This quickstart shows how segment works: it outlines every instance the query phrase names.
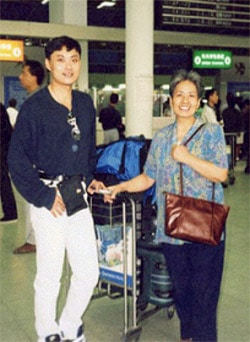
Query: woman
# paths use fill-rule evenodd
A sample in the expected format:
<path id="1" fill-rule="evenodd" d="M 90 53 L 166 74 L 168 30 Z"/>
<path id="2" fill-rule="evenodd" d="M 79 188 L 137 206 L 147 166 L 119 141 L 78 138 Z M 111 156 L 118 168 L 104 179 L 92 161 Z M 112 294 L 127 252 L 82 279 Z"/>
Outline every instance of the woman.
<path id="1" fill-rule="evenodd" d="M 228 168 L 224 137 L 222 129 L 218 124 L 206 124 L 192 139 L 186 147 L 182 145 L 203 122 L 195 113 L 199 107 L 202 89 L 200 76 L 192 71 L 188 72 L 181 70 L 174 75 L 170 85 L 170 104 L 176 117 L 175 122 L 157 132 L 152 142 L 146 163 L 142 174 L 129 181 L 110 187 L 111 194 L 105 196 L 105 201 L 112 202 L 118 192 L 126 191 L 131 192 L 144 191 L 156 183 L 158 212 L 156 241 L 163 244 L 163 250 L 168 264 L 170 275 L 174 284 L 176 309 L 181 323 L 181 341 L 217 341 L 216 324 L 216 311 L 218 300 L 223 266 L 224 246 L 224 234 L 220 243 L 217 247 L 196 243 L 192 243 L 166 236 L 164 232 L 164 191 L 179 193 L 180 189 L 179 168 L 179 163 L 183 162 L 183 173 L 184 195 L 211 200 L 212 182 L 215 182 L 215 201 L 223 204 L 223 189 L 221 183 L 227 179 Z"/>
<path id="2" fill-rule="evenodd" d="M 217 90 L 213 88 L 206 91 L 205 96 L 207 102 L 203 108 L 202 113 L 201 111 L 201 116 L 206 123 L 214 123 L 221 124 L 223 127 L 223 121 L 221 117 L 220 119 L 219 108 L 220 101 L 219 96 Z"/>

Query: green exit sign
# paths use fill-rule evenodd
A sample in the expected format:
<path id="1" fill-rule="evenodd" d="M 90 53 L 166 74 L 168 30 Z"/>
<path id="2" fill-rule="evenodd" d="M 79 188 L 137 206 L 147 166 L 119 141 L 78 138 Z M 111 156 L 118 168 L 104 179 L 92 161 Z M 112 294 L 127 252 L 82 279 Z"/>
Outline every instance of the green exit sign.
<path id="1" fill-rule="evenodd" d="M 195 50 L 193 53 L 193 68 L 212 69 L 228 69 L 232 67 L 232 54 L 230 51 L 220 50 Z"/>

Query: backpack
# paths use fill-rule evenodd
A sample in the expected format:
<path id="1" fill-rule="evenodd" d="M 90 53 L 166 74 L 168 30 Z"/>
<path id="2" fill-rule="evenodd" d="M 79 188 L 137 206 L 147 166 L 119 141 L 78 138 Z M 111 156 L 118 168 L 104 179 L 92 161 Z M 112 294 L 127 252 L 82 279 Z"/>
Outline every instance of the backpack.
<path id="1" fill-rule="evenodd" d="M 144 164 L 145 163 L 151 140 L 146 139 L 143 136 L 127 138 L 126 139 L 113 142 L 107 145 L 103 145 L 97 146 L 97 163 L 95 171 L 95 174 L 106 174 L 115 176 L 119 182 L 131 179 L 138 175 L 142 172 Z"/>

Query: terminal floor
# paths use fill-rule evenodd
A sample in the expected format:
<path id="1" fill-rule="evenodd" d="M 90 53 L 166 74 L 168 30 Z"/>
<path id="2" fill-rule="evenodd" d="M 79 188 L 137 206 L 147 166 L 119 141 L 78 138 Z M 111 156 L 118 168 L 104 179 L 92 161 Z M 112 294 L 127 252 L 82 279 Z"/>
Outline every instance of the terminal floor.
<path id="1" fill-rule="evenodd" d="M 243 173 L 245 162 L 238 162 L 235 171 L 236 180 L 234 185 L 229 185 L 225 190 L 226 201 L 231 207 L 227 228 L 227 238 L 224 273 L 218 310 L 218 342 L 250 342 L 250 230 L 249 217 L 250 213 L 249 196 L 249 184 L 250 176 Z M 13 255 L 13 249 L 23 243 L 25 231 L 24 222 L 24 202 L 20 195 L 16 194 L 19 212 L 19 221 L 14 224 L 5 224 L 0 227 L 1 243 L 1 266 L 0 298 L 1 302 L 0 317 L 0 342 L 36 342 L 36 334 L 34 328 L 33 299 L 33 282 L 35 274 L 35 254 L 21 255 Z M 107 297 L 93 299 L 84 317 L 86 336 L 89 342 L 119 342 L 124 328 L 123 299 L 111 299 Z M 165 310 L 160 311 L 138 324 L 142 327 L 140 342 L 166 342 L 179 341 L 179 324 L 176 313 L 172 319 L 167 319 Z M 64 276 L 59 300 L 58 311 L 62 308 L 66 292 L 66 282 Z"/>

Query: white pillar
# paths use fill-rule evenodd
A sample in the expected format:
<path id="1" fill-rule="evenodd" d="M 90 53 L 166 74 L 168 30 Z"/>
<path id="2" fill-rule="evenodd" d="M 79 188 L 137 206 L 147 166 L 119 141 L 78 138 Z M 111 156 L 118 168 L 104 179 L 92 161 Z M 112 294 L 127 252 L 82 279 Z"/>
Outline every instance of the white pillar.
<path id="1" fill-rule="evenodd" d="M 83 26 L 87 26 L 87 0 L 65 0 L 55 1 L 53 0 L 49 2 L 49 19 L 51 23 L 62 23 Z M 88 41 L 79 41 L 82 49 L 82 59 L 81 57 L 82 65 L 81 72 L 80 76 L 78 80 L 77 87 L 80 90 L 85 91 L 89 88 L 88 69 Z M 67 32 L 62 32 L 62 35 L 67 35 Z"/>
<path id="2" fill-rule="evenodd" d="M 126 0 L 126 134 L 127 136 L 143 134 L 148 138 L 152 138 L 152 124 L 153 102 L 153 35 L 154 29 L 153 25 L 154 11 L 154 0 Z"/>

